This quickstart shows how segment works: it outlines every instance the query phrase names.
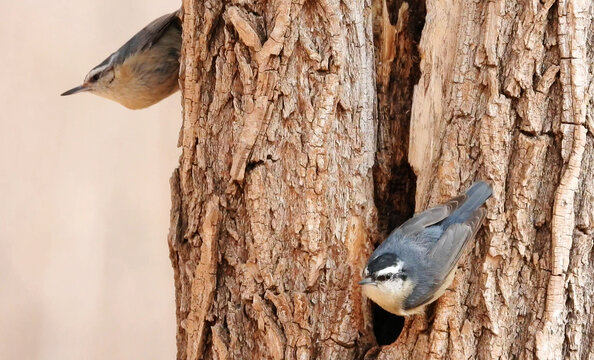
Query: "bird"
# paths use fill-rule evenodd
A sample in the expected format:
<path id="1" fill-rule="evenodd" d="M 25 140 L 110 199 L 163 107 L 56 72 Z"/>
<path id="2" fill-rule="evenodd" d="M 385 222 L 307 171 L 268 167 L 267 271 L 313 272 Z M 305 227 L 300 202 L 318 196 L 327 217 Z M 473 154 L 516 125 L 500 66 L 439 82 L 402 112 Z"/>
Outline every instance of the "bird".
<path id="1" fill-rule="evenodd" d="M 479 229 L 486 215 L 485 203 L 492 194 L 492 187 L 484 181 L 477 181 L 464 194 L 453 198 L 445 203 L 416 214 L 391 233 L 372 254 L 363 270 L 362 279 L 359 283 L 365 296 L 387 311 L 400 316 L 406 316 L 423 313 L 427 305 L 435 301 L 442 295 L 452 282 L 460 257 Z"/>
<path id="2" fill-rule="evenodd" d="M 153 21 L 137 33 L 122 46 L 89 72 L 86 76 L 82 84 L 61 94 L 65 96 L 83 92 L 89 92 L 113 100 L 130 109 L 141 109 L 152 105 L 171 95 L 179 89 L 178 80 L 179 76 L 182 26 L 180 17 L 181 9 L 174 12 L 164 15 Z"/>

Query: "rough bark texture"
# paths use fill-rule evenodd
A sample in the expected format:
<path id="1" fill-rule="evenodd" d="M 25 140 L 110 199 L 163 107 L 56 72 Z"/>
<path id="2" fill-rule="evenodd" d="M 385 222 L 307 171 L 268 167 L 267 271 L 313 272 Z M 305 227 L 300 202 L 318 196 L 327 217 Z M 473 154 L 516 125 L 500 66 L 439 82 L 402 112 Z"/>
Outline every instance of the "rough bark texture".
<path id="1" fill-rule="evenodd" d="M 389 359 L 494 358 L 585 359 L 593 357 L 594 258 L 592 252 L 594 225 L 594 4 L 590 1 L 473 1 L 461 0 L 416 2 L 376 1 L 195 1 L 184 1 L 184 33 L 181 82 L 184 108 L 180 142 L 183 152 L 171 182 L 173 202 L 169 240 L 176 284 L 179 359 Z M 356 281 L 373 246 L 414 211 L 422 210 L 462 191 L 477 177 L 492 182 L 495 196 L 487 203 L 488 216 L 472 250 L 464 257 L 452 288 L 423 315 L 409 318 L 395 344 L 375 348 L 398 335 L 398 323 L 362 299 Z"/>
<path id="2" fill-rule="evenodd" d="M 172 179 L 173 204 L 170 243 L 176 283 L 178 327 L 178 359 L 194 359 L 347 359 L 360 358 L 373 342 L 370 316 L 357 284 L 363 266 L 372 249 L 375 220 L 372 171 L 376 146 L 376 97 L 371 4 L 363 1 L 222 1 L 185 1 L 182 67 L 183 123 L 179 142 L 183 150 L 179 167 Z"/>
<path id="3" fill-rule="evenodd" d="M 494 185 L 494 198 L 488 202 L 488 217 L 471 254 L 464 259 L 452 287 L 426 315 L 408 319 L 398 342 L 382 349 L 377 358 L 452 359 L 492 358 L 585 359 L 594 357 L 592 343 L 594 316 L 592 310 L 594 262 L 591 252 L 594 226 L 594 186 L 593 107 L 594 5 L 590 0 L 553 2 L 513 1 L 426 1 L 427 14 L 420 44 L 420 78 L 414 92 L 410 124 L 409 161 L 417 177 L 416 210 L 421 210 L 459 192 L 477 178 L 487 179 Z"/>

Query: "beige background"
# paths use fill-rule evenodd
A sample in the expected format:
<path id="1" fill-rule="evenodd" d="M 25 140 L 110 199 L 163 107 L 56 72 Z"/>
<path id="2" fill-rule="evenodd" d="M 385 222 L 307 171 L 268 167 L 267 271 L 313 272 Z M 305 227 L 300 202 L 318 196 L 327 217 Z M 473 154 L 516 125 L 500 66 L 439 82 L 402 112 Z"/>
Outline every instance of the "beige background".
<path id="1" fill-rule="evenodd" d="M 0 45 L 0 103 L 2 110 L 0 121 L 0 359 L 173 359 L 175 352 L 174 290 L 166 240 L 170 202 L 168 179 L 177 162 L 178 151 L 176 144 L 181 119 L 179 93 L 159 104 L 141 111 L 132 111 L 110 101 L 88 94 L 60 97 L 60 93 L 80 83 L 87 72 L 153 19 L 179 7 L 179 2 L 168 0 L 0 1 Z"/>

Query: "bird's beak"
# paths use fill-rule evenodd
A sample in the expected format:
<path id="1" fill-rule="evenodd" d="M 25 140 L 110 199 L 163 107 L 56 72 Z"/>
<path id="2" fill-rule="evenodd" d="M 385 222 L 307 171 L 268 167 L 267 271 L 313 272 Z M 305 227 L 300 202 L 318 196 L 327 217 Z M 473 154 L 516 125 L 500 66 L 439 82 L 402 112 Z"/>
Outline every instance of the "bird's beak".
<path id="1" fill-rule="evenodd" d="M 363 278 L 360 282 L 359 280 L 358 284 L 361 285 L 373 284 L 375 283 L 374 280 L 369 277 L 365 277 L 367 278 Z"/>
<path id="2" fill-rule="evenodd" d="M 90 89 L 87 85 L 83 84 L 82 85 L 75 87 L 61 94 L 61 96 L 65 96 L 75 94 L 81 92 L 89 91 Z"/>

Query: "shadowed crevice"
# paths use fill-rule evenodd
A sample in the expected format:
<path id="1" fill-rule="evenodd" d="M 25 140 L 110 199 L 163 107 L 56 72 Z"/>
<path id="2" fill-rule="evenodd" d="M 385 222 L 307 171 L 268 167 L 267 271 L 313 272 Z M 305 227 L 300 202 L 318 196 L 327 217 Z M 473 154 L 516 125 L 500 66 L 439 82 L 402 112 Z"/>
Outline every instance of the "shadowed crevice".
<path id="1" fill-rule="evenodd" d="M 398 316 L 390 313 L 373 303 L 372 309 L 373 321 L 373 328 L 377 343 L 379 346 L 392 344 L 398 337 L 402 331 L 404 324 L 404 317 Z"/>
<path id="2" fill-rule="evenodd" d="M 404 30 L 396 35 L 394 41 L 395 55 L 389 70 L 389 78 L 377 82 L 384 85 L 378 86 L 378 137 L 376 159 L 374 170 L 374 199 L 378 214 L 378 237 L 376 246 L 384 240 L 391 231 L 413 215 L 415 207 L 416 177 L 408 162 L 410 119 L 414 87 L 420 78 L 418 45 L 425 22 L 426 9 L 424 1 L 408 1 L 408 12 L 405 18 Z M 392 343 L 399 337 L 404 325 L 404 318 L 389 313 L 374 304 L 372 308 L 374 334 L 379 345 L 387 345 Z M 399 0 L 386 0 L 391 25 L 397 24 L 399 11 L 405 1 Z M 376 43 L 382 38 L 376 35 Z"/>

